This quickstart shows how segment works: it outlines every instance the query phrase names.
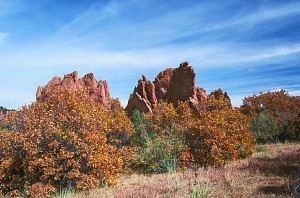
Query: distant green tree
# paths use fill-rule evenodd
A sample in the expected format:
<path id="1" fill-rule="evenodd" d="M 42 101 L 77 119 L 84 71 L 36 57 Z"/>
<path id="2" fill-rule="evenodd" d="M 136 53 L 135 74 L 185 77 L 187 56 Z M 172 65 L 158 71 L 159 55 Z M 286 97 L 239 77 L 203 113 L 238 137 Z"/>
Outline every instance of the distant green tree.
<path id="1" fill-rule="evenodd" d="M 275 119 L 271 114 L 266 111 L 262 111 L 262 112 L 256 115 L 251 121 L 249 127 L 249 129 L 254 136 L 257 142 L 263 143 L 270 142 L 274 142 L 279 137 L 280 131 Z"/>

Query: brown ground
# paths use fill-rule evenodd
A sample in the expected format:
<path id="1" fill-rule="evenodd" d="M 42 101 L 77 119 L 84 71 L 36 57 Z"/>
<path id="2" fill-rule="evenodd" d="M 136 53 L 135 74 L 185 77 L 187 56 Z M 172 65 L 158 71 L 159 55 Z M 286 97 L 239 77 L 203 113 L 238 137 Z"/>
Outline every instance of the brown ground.
<path id="1" fill-rule="evenodd" d="M 299 186 L 296 190 L 300 193 L 300 143 L 289 143 L 287 144 L 273 144 L 262 146 L 257 146 L 256 151 L 251 158 L 236 161 L 229 163 L 225 168 L 211 168 L 207 170 L 202 169 L 192 170 L 187 170 L 183 172 L 147 176 L 134 174 L 122 176 L 115 186 L 93 190 L 87 193 L 74 194 L 70 197 L 110 197 L 123 198 L 130 197 L 134 198 L 139 197 L 147 197 L 151 198 L 158 197 L 296 197 L 300 195 L 293 191 L 293 187 Z"/>

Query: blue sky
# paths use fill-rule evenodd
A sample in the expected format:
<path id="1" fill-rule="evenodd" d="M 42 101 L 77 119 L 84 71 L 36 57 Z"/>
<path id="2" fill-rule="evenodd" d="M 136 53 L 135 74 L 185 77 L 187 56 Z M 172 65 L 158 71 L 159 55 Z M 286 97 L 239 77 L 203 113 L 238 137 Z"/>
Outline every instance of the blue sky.
<path id="1" fill-rule="evenodd" d="M 168 67 L 177 67 L 182 61 L 188 61 L 196 70 L 197 85 L 204 88 L 209 92 L 219 88 L 228 92 L 236 106 L 241 105 L 241 99 L 249 95 L 282 88 L 287 90 L 292 94 L 300 96 L 300 1 L 276 1 L 272 0 L 250 1 L 229 1 L 171 0 L 167 1 L 149 0 L 73 0 L 0 0 L 0 60 L 1 72 L 0 95 L 0 105 L 9 108 L 17 108 L 25 104 L 29 104 L 35 100 L 35 93 L 38 85 L 45 85 L 53 76 L 60 76 L 78 70 L 80 77 L 89 72 L 93 72 L 98 80 L 107 80 L 113 97 L 119 98 L 125 106 L 129 96 L 141 75 L 145 74 L 152 81 L 160 71 Z"/>

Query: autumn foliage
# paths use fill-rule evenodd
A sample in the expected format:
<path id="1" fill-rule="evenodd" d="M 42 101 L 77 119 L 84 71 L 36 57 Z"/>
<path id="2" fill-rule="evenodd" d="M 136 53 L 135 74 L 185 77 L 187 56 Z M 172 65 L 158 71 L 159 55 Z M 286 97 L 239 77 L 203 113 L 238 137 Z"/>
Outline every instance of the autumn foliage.
<path id="1" fill-rule="evenodd" d="M 226 162 L 251 155 L 253 151 L 253 137 L 248 130 L 249 118 L 241 113 L 239 109 L 232 108 L 230 101 L 222 96 L 216 98 L 212 95 L 195 107 L 186 102 L 178 102 L 175 109 L 173 104 L 160 101 L 154 108 L 152 114 L 145 114 L 135 111 L 130 121 L 117 99 L 110 102 L 110 108 L 104 107 L 95 102 L 83 91 L 70 92 L 66 91 L 51 92 L 44 102 L 36 102 L 28 106 L 24 106 L 20 110 L 8 113 L 4 121 L 5 128 L 0 131 L 0 189 L 4 195 L 13 196 L 29 196 L 40 197 L 49 196 L 58 189 L 70 188 L 75 189 L 88 189 L 104 184 L 112 184 L 118 173 L 129 167 L 143 173 L 158 173 L 174 171 L 191 165 L 210 166 L 224 166 Z"/>
<path id="2" fill-rule="evenodd" d="M 167 146 L 173 147 L 173 158 L 176 159 L 176 167 L 194 164 L 198 164 L 202 166 L 223 166 L 227 161 L 245 157 L 251 155 L 253 151 L 253 137 L 248 129 L 249 119 L 237 109 L 232 109 L 228 102 L 222 98 L 216 100 L 213 95 L 204 102 L 195 108 L 191 108 L 187 103 L 180 102 L 175 109 L 172 104 L 161 102 L 155 107 L 152 114 L 148 114 L 143 117 L 142 125 L 145 130 L 142 134 L 154 133 L 156 138 L 163 142 Z M 141 159 L 145 166 L 155 163 L 147 160 L 153 160 L 149 157 Z M 147 154 L 149 145 L 146 145 L 145 149 L 139 149 L 140 154 L 139 157 Z M 173 145 L 168 144 L 170 140 L 176 141 L 180 140 L 182 141 Z M 155 155 L 155 149 L 152 149 L 152 155 Z M 166 155 L 165 157 L 171 157 Z M 138 165 L 144 165 L 142 163 Z"/>
<path id="3" fill-rule="evenodd" d="M 223 166 L 227 161 L 245 157 L 251 155 L 253 151 L 253 137 L 248 129 L 249 120 L 237 109 L 232 108 L 231 105 L 228 105 L 228 101 L 222 97 L 217 99 L 211 94 L 206 101 L 198 106 L 193 117 L 193 123 L 191 123 L 190 128 L 187 133 L 187 141 L 196 163 L 206 166 Z"/>
<path id="4" fill-rule="evenodd" d="M 43 102 L 36 102 L 28 106 L 25 106 L 20 110 L 7 115 L 5 122 L 9 128 L 0 132 L 0 188 L 3 193 L 10 196 L 17 195 L 34 196 L 34 197 L 50 195 L 57 189 L 69 188 L 84 189 L 95 187 L 105 183 L 112 183 L 118 174 L 122 170 L 127 152 L 128 139 L 132 131 L 132 126 L 124 111 L 118 108 L 118 104 L 112 105 L 112 109 L 108 110 L 96 103 L 83 92 L 73 92 L 59 91 L 52 94 Z"/>
<path id="5" fill-rule="evenodd" d="M 300 139 L 300 98 L 296 96 L 292 96 L 288 94 L 285 90 L 276 91 L 264 93 L 260 93 L 259 95 L 255 95 L 247 97 L 243 100 L 243 104 L 241 107 L 241 111 L 246 115 L 253 119 L 263 112 L 266 112 L 274 118 L 279 128 L 280 132 L 278 138 L 283 140 L 288 139 Z"/>

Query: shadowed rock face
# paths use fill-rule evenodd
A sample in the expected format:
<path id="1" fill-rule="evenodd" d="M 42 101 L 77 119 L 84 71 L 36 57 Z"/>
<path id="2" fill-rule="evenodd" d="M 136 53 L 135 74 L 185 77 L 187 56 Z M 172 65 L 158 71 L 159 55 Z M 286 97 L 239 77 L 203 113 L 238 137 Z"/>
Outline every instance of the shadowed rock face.
<path id="1" fill-rule="evenodd" d="M 89 95 L 93 100 L 102 104 L 105 106 L 109 106 L 110 97 L 110 93 L 108 85 L 106 81 L 98 81 L 94 78 L 94 74 L 92 73 L 87 74 L 82 78 L 78 78 L 78 72 L 76 71 L 72 73 L 64 76 L 64 78 L 56 77 L 49 81 L 47 85 L 45 87 L 41 87 L 39 86 L 36 93 L 36 100 L 38 101 L 42 101 L 47 97 L 47 93 L 49 93 L 58 90 L 67 90 L 71 91 L 82 90 L 86 89 L 89 90 Z"/>
<path id="2" fill-rule="evenodd" d="M 210 93 L 212 94 L 209 94 L 214 96 L 216 100 L 220 100 L 222 96 L 225 100 L 226 99 L 230 100 L 230 98 L 227 93 L 228 92 L 225 92 L 223 93 L 222 89 L 219 88 L 219 89 L 212 92 Z"/>
<path id="3" fill-rule="evenodd" d="M 219 88 L 219 89 L 212 92 L 211 92 L 210 96 L 215 96 L 213 97 L 217 100 L 222 100 L 227 104 L 225 105 L 231 108 L 232 107 L 231 100 L 227 93 L 228 92 L 223 92 L 222 89 Z"/>
<path id="4" fill-rule="evenodd" d="M 169 89 L 171 78 L 173 74 L 174 70 L 173 68 L 169 68 L 159 73 L 155 79 L 156 80 L 152 83 L 155 85 L 155 93 L 158 101 L 159 100 L 165 100 L 165 98 L 166 94 Z"/>
<path id="5" fill-rule="evenodd" d="M 141 112 L 152 112 L 152 109 L 160 100 L 165 101 L 172 103 L 176 106 L 179 101 L 188 101 L 192 105 L 197 105 L 199 101 L 208 98 L 205 90 L 196 86 L 194 67 L 189 66 L 187 62 L 183 62 L 178 68 L 169 68 L 159 73 L 155 79 L 153 83 L 147 80 L 144 75 L 141 80 L 138 81 L 138 85 L 134 90 L 129 99 L 127 107 L 125 109 L 130 117 L 135 109 Z"/>
<path id="6" fill-rule="evenodd" d="M 151 107 L 153 107 L 156 103 L 157 105 L 157 98 L 155 92 L 155 86 L 152 82 L 147 80 L 147 78 L 143 75 L 142 74 L 142 79 L 138 81 L 138 85 L 137 86 L 134 90 L 134 93 L 136 93 L 147 101 L 148 101 Z"/>
<path id="7" fill-rule="evenodd" d="M 170 80 L 169 88 L 164 99 L 168 102 L 175 104 L 179 101 L 187 101 L 191 99 L 193 99 L 197 100 L 196 93 L 195 78 L 195 74 L 194 69 L 192 66 L 188 66 L 188 63 L 184 63 L 180 64 L 179 68 L 174 69 L 173 74 Z"/>
<path id="8" fill-rule="evenodd" d="M 128 104 L 125 109 L 128 113 L 128 114 L 130 117 L 135 109 L 136 109 L 140 111 L 141 112 L 148 113 L 148 112 L 152 113 L 152 109 L 151 104 L 149 101 L 144 98 L 143 98 L 137 93 L 133 93 L 135 94 L 131 94 L 129 100 Z"/>

